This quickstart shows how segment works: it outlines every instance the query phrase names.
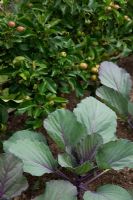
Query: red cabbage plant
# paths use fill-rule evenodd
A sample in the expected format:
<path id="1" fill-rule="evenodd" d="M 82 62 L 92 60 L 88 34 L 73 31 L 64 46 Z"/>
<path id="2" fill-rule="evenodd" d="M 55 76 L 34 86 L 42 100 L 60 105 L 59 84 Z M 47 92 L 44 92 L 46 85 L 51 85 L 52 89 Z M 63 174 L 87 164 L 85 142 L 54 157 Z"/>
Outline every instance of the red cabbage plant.
<path id="1" fill-rule="evenodd" d="M 132 200 L 130 193 L 123 188 L 119 186 L 111 184 L 104 185 L 98 188 L 96 192 L 91 191 L 88 189 L 88 185 L 93 182 L 111 169 L 120 170 L 126 167 L 133 168 L 133 142 L 123 139 L 117 139 L 116 134 L 116 125 L 117 125 L 115 112 L 104 104 L 92 97 L 87 97 L 79 103 L 73 112 L 65 109 L 59 109 L 49 115 L 44 121 L 44 126 L 48 134 L 53 140 L 61 151 L 60 152 L 57 157 L 53 156 L 46 139 L 42 134 L 26 130 L 20 132 L 16 132 L 9 140 L 4 142 L 4 150 L 13 154 L 23 161 L 24 167 L 23 166 L 24 171 L 35 176 L 41 176 L 47 173 L 52 173 L 57 175 L 57 180 L 47 181 L 44 193 L 34 199 L 37 200 L 77 200 L 81 199 L 86 200 L 119 200 L 117 199 L 126 200 Z"/>

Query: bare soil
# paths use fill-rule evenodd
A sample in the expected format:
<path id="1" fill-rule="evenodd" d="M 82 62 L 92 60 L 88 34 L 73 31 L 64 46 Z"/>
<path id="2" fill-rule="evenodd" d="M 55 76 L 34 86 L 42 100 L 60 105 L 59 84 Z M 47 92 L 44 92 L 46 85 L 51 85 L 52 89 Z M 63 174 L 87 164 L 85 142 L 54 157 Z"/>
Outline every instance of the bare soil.
<path id="1" fill-rule="evenodd" d="M 118 185 L 123 187 L 126 189 L 133 189 L 133 169 L 129 169 L 127 168 L 118 172 L 113 170 L 112 170 L 105 174 L 94 182 L 92 184 L 88 185 L 88 189 L 95 191 L 98 186 L 110 183 Z M 60 178 L 55 175 L 51 174 L 45 174 L 44 176 L 40 177 L 34 177 L 28 174 L 25 174 L 27 178 L 29 183 L 29 187 L 26 192 L 24 192 L 21 196 L 14 199 L 15 200 L 30 200 L 43 192 L 45 187 L 45 183 L 50 180 L 53 179 L 58 179 Z M 8 134 L 1 139 L 5 139 L 9 137 L 12 132 L 16 132 L 15 131 L 24 129 L 24 125 L 26 120 L 27 120 L 27 116 L 26 115 L 18 116 L 11 115 L 9 118 L 8 125 L 8 131 L 7 129 Z M 120 138 L 128 139 L 132 141 L 133 141 L 133 130 L 130 129 L 127 124 L 124 123 L 120 121 L 118 121 L 117 132 L 117 136 Z M 130 57 L 122 59 L 118 62 L 121 67 L 127 68 L 126 69 L 131 75 L 133 75 L 133 56 L 130 56 Z M 47 139 L 51 149 L 55 157 L 58 154 L 59 150 L 52 140 L 51 139 L 47 134 L 43 127 L 42 128 L 38 130 L 40 131 L 44 134 Z M 76 97 L 74 93 L 71 94 L 66 96 L 68 98 L 69 102 L 67 106 L 68 109 L 73 110 L 73 109 L 79 101 Z M 89 96 L 89 93 L 86 93 L 85 96 Z M 67 171 L 67 175 L 69 175 Z"/>

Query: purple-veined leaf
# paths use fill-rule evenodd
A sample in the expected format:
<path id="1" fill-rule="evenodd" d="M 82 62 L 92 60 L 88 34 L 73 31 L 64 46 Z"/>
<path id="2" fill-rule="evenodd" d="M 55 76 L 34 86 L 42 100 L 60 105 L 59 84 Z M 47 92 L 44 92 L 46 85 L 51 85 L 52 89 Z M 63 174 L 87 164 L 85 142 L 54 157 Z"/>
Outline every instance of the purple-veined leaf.
<path id="1" fill-rule="evenodd" d="M 50 114 L 46 120 L 44 120 L 44 126 L 46 129 L 49 135 L 57 144 L 61 149 L 66 149 L 75 145 L 79 142 L 81 138 L 85 136 L 87 134 L 85 126 L 78 122 L 74 114 L 68 110 L 63 109 L 59 109 L 54 112 Z"/>
<path id="2" fill-rule="evenodd" d="M 41 195 L 35 198 L 34 200 L 77 200 L 77 191 L 76 187 L 69 182 L 68 181 L 60 180 L 56 180 L 52 181 L 46 183 L 46 188 L 44 194 Z"/>
<path id="3" fill-rule="evenodd" d="M 128 113 L 128 99 L 123 96 L 122 94 L 115 90 L 111 88 L 105 86 L 101 86 L 101 87 L 97 89 L 96 94 L 99 97 L 111 108 L 120 116 L 127 117 Z"/>
<path id="4" fill-rule="evenodd" d="M 22 173 L 23 173 L 23 165 L 21 161 L 17 158 L 11 154 L 8 154 L 4 153 L 0 155 L 0 199 L 10 199 L 19 195 L 25 190 L 27 189 L 28 185 L 26 178 L 24 177 Z"/>
<path id="5" fill-rule="evenodd" d="M 103 143 L 103 140 L 101 136 L 97 134 L 93 133 L 95 134 L 89 135 L 87 136 L 82 139 L 81 140 L 76 146 L 74 149 L 74 153 L 78 156 L 76 156 L 80 162 L 82 164 L 87 161 L 88 161 L 92 162 L 95 158 L 95 156 L 97 152 L 97 151 Z"/>
<path id="6" fill-rule="evenodd" d="M 85 163 L 77 164 L 77 163 L 74 157 L 73 156 L 66 153 L 62 153 L 64 154 L 59 154 L 58 157 L 58 163 L 63 167 L 67 168 L 71 171 L 79 175 L 83 175 L 90 171 L 93 167 L 93 163 L 92 163 L 89 161 L 83 162 Z"/>
<path id="7" fill-rule="evenodd" d="M 55 170 L 57 166 L 57 162 L 54 158 L 49 148 L 44 142 L 36 141 L 31 141 L 31 140 L 27 138 L 28 139 L 18 140 L 14 143 L 11 146 L 8 150 L 13 154 L 22 160 L 24 165 L 24 171 L 36 176 L 40 176 L 46 173 L 51 173 Z"/>
<path id="8" fill-rule="evenodd" d="M 96 99 L 92 97 L 88 97 L 84 99 L 76 106 L 78 107 L 74 109 L 74 113 L 78 120 L 78 121 L 86 126 L 88 135 L 94 134 L 94 133 L 98 134 L 103 138 L 103 142 L 105 143 L 116 139 L 116 135 L 115 135 L 117 123 L 116 122 L 117 117 L 114 111 L 113 111 L 108 107 L 107 106 Z"/>
<path id="9" fill-rule="evenodd" d="M 118 170 L 122 169 L 126 167 L 131 168 L 133 168 L 133 142 L 130 141 L 125 139 L 120 139 L 116 141 L 112 141 L 103 145 L 98 152 L 96 156 L 96 160 L 99 167 L 99 168 L 104 169 L 113 169 Z"/>
<path id="10" fill-rule="evenodd" d="M 105 61 L 101 63 L 99 71 L 99 79 L 100 79 L 102 84 L 117 91 L 123 95 L 123 96 L 128 97 L 131 90 L 132 84 L 131 78 L 129 74 L 122 68 L 119 67 L 115 64 L 111 62 Z"/>
<path id="11" fill-rule="evenodd" d="M 132 198 L 130 194 L 123 188 L 117 185 L 114 185 L 108 184 L 103 186 L 102 186 L 98 188 L 96 192 L 86 191 L 83 197 L 83 200 L 132 200 Z"/>
<path id="12" fill-rule="evenodd" d="M 37 141 L 44 142 L 46 145 L 46 140 L 44 136 L 40 133 L 34 132 L 36 131 L 23 130 L 22 131 L 18 131 L 11 136 L 7 141 L 4 141 L 3 145 L 5 153 L 6 152 L 8 152 L 8 150 L 14 142 L 15 144 L 17 140 L 21 140 L 28 139 L 31 141 Z"/>

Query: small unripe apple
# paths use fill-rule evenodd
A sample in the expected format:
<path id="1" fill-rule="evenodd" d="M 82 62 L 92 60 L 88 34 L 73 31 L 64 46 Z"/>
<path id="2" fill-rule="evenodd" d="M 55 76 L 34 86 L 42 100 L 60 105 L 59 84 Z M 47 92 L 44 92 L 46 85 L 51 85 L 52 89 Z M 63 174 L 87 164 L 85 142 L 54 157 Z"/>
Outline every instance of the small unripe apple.
<path id="1" fill-rule="evenodd" d="M 65 52 L 61 52 L 60 54 L 62 57 L 66 57 L 67 55 L 68 54 L 64 51 Z"/>
<path id="2" fill-rule="evenodd" d="M 29 8 L 33 7 L 33 5 L 34 4 L 30 3 L 28 5 Z"/>
<path id="3" fill-rule="evenodd" d="M 32 98 L 29 96 L 25 96 L 24 100 L 25 99 L 26 100 L 30 100 Z"/>
<path id="4" fill-rule="evenodd" d="M 117 4 L 115 4 L 114 3 L 113 8 L 118 9 L 121 7 Z"/>
<path id="5" fill-rule="evenodd" d="M 94 67 L 91 69 L 92 74 L 93 73 L 98 73 L 98 68 Z"/>
<path id="6" fill-rule="evenodd" d="M 8 26 L 12 28 L 16 26 L 16 23 L 13 21 L 9 21 L 8 24 Z"/>
<path id="7" fill-rule="evenodd" d="M 100 65 L 98 63 L 95 67 L 98 69 L 99 69 Z"/>
<path id="8" fill-rule="evenodd" d="M 130 21 L 132 20 L 126 15 L 124 17 L 125 20 Z"/>
<path id="9" fill-rule="evenodd" d="M 92 75 L 91 78 L 92 81 L 96 81 L 97 80 L 97 76 L 96 75 Z"/>
<path id="10" fill-rule="evenodd" d="M 113 7 L 109 6 L 108 5 L 107 10 L 111 11 L 113 9 L 111 8 Z"/>
<path id="11" fill-rule="evenodd" d="M 15 29 L 19 32 L 23 32 L 27 29 L 26 28 L 22 26 L 19 26 Z"/>
<path id="12" fill-rule="evenodd" d="M 67 106 L 67 104 L 66 103 L 62 103 L 62 106 L 61 104 L 62 108 L 66 108 Z"/>
<path id="13" fill-rule="evenodd" d="M 61 56 L 64 57 L 68 56 L 67 55 L 67 53 L 65 52 L 61 52 Z"/>
<path id="14" fill-rule="evenodd" d="M 88 64 L 86 63 L 80 63 L 80 68 L 83 69 L 87 69 L 88 68 Z"/>
<path id="15" fill-rule="evenodd" d="M 50 102 L 49 100 L 49 105 L 51 105 L 51 106 L 55 104 L 55 103 L 52 99 Z"/>

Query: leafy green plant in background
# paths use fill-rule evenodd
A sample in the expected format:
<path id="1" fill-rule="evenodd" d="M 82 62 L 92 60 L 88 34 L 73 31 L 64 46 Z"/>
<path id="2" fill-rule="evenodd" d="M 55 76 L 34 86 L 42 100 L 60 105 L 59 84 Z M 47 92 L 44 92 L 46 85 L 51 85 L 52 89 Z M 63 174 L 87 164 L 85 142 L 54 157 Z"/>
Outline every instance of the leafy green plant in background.
<path id="1" fill-rule="evenodd" d="M 108 199 L 112 200 L 116 199 L 127 200 L 132 200 L 131 195 L 124 189 L 116 185 L 110 184 L 99 187 L 95 193 L 88 190 L 87 186 L 98 178 L 100 177 L 111 169 L 118 170 L 122 169 L 126 167 L 133 168 L 133 142 L 123 139 L 117 139 L 115 134 L 117 125 L 115 112 L 104 104 L 92 97 L 87 97 L 79 103 L 73 112 L 65 109 L 59 109 L 48 115 L 47 119 L 44 120 L 44 126 L 48 134 L 53 140 L 59 148 L 61 153 L 58 154 L 57 158 L 54 157 L 48 145 L 46 140 L 42 134 L 25 130 L 17 132 L 8 140 L 4 142 L 4 150 L 13 154 L 22 160 L 24 165 L 24 171 L 35 176 L 41 176 L 47 173 L 54 173 L 63 180 L 48 181 L 46 184 L 45 192 L 34 200 L 48 200 L 46 199 L 55 200 L 70 199 L 74 200 L 78 199 L 91 200 L 103 200 Z M 69 171 L 70 177 L 68 174 Z"/>
<path id="2" fill-rule="evenodd" d="M 99 97 L 109 106 L 115 111 L 122 120 L 127 121 L 132 128 L 133 128 L 133 104 L 130 100 L 130 94 L 132 87 L 132 83 L 131 76 L 122 68 L 120 68 L 115 64 L 114 63 L 105 61 L 101 63 L 99 73 L 99 78 L 103 86 L 97 89 L 96 94 Z"/>
<path id="3" fill-rule="evenodd" d="M 0 124 L 3 124 L 7 122 L 8 117 L 8 113 L 6 107 L 1 104 L 0 105 Z"/>
<path id="4" fill-rule="evenodd" d="M 2 104 L 0 104 L 0 132 L 1 132 L 5 131 L 8 118 L 8 112 L 6 107 Z"/>
<path id="5" fill-rule="evenodd" d="M 83 1 L 57 0 L 47 1 L 41 0 L 35 1 L 33 0 L 29 1 L 25 0 L 15 1 L 8 1 L 3 1 L 2 7 L 2 11 L 0 15 L 0 44 L 1 48 L 0 57 L 0 76 L 8 75 L 8 80 L 1 86 L 0 98 L 4 101 L 8 101 L 9 107 L 13 105 L 11 101 L 15 102 L 14 107 L 18 108 L 20 113 L 26 112 L 32 119 L 33 127 L 36 128 L 40 126 L 42 122 L 41 118 L 45 115 L 57 108 L 64 106 L 66 100 L 60 96 L 65 93 L 69 93 L 72 91 L 76 91 L 77 96 L 82 96 L 85 89 L 91 90 L 97 79 L 97 64 L 106 59 L 117 59 L 131 53 L 133 49 L 132 42 L 132 5 L 130 1 L 120 0 L 112 3 L 112 0 L 104 1 Z"/>

